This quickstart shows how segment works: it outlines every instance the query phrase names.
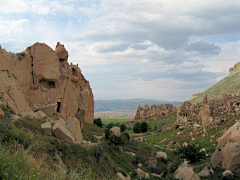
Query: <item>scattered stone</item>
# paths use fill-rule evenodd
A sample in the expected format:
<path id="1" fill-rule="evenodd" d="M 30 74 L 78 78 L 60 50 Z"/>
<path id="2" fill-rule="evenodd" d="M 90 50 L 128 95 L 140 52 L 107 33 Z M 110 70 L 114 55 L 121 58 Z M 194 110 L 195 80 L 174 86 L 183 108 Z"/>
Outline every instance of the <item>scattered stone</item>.
<path id="1" fill-rule="evenodd" d="M 126 178 L 121 172 L 118 172 L 117 175 L 118 176 L 120 180 L 131 180 L 130 174 L 129 176 L 128 173 Z"/>
<path id="2" fill-rule="evenodd" d="M 66 127 L 59 122 L 58 122 L 54 124 L 52 128 L 52 132 L 54 135 L 55 136 L 58 138 L 68 142 L 73 143 L 75 142 L 75 138 L 73 134 L 68 131 Z"/>
<path id="3" fill-rule="evenodd" d="M 141 178 L 145 178 L 145 172 L 139 168 L 134 170 L 136 171 L 134 172 L 136 172 L 138 177 Z"/>
<path id="4" fill-rule="evenodd" d="M 227 170 L 223 172 L 223 176 L 232 175 L 233 175 L 232 171 L 231 170 Z"/>
<path id="5" fill-rule="evenodd" d="M 213 170 L 210 166 L 210 165 L 206 166 L 205 166 L 203 170 L 197 174 L 199 177 L 207 177 L 211 175 L 212 173 L 213 175 Z"/>
<path id="6" fill-rule="evenodd" d="M 182 146 L 183 146 L 187 147 L 188 145 L 187 141 L 186 143 L 185 141 Z"/>
<path id="7" fill-rule="evenodd" d="M 185 180 L 200 180 L 200 177 L 193 172 L 192 168 L 188 167 L 184 167 L 180 166 L 175 172 L 175 178 Z"/>
<path id="8" fill-rule="evenodd" d="M 114 126 L 114 128 L 113 126 L 110 130 L 114 133 L 113 134 L 117 136 L 121 136 L 121 131 L 119 127 Z"/>
<path id="9" fill-rule="evenodd" d="M 171 148 L 169 147 L 173 147 L 174 141 L 170 141 L 168 145 L 165 147 Z"/>
<path id="10" fill-rule="evenodd" d="M 164 152 L 160 151 L 158 152 L 157 152 L 155 157 L 158 158 L 167 158 L 167 154 Z"/>
<path id="11" fill-rule="evenodd" d="M 140 168 L 142 168 L 142 164 L 140 163 L 138 163 L 137 167 Z"/>
<path id="12" fill-rule="evenodd" d="M 51 135 L 52 135 L 51 128 L 51 123 L 50 122 L 46 122 L 46 123 L 41 124 L 41 128 L 43 129 L 46 134 Z"/>
<path id="13" fill-rule="evenodd" d="M 135 140 L 139 142 L 143 142 L 143 138 L 141 137 L 136 137 Z"/>
<path id="14" fill-rule="evenodd" d="M 178 147 L 180 146 L 179 142 L 176 142 L 175 146 Z"/>

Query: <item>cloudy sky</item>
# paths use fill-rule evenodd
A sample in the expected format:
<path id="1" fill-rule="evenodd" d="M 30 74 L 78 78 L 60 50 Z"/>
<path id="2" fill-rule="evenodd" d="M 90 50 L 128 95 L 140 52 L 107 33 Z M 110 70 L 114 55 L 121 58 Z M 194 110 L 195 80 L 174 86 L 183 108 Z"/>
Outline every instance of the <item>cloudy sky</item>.
<path id="1" fill-rule="evenodd" d="M 94 94 L 95 100 L 106 99 L 118 99 L 141 98 L 184 101 L 194 94 L 201 92 L 213 85 L 228 74 L 228 69 L 240 60 L 240 0 L 234 0 L 116 0 L 40 0 L 0 0 L 0 44 L 6 51 L 19 52 L 36 42 L 44 42 L 54 49 L 57 42 L 63 43 L 69 53 L 69 62 L 78 64 L 86 78 L 90 81 Z"/>

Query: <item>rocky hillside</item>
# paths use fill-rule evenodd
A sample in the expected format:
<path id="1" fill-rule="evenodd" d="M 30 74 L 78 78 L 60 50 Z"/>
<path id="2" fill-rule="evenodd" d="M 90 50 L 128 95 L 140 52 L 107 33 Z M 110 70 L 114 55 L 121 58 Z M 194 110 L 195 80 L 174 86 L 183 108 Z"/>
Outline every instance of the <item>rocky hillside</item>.
<path id="1" fill-rule="evenodd" d="M 238 94 L 238 93 L 240 90 L 240 86 L 239 82 L 240 76 L 240 72 L 239 68 L 240 64 L 238 63 L 234 65 L 234 67 L 229 69 L 230 72 L 229 75 L 224 78 L 216 84 L 205 91 L 196 95 L 195 94 L 193 98 L 190 102 L 193 104 L 195 104 L 201 102 L 204 96 L 207 95 L 208 97 L 208 99 L 219 98 L 220 98 L 227 94 Z"/>

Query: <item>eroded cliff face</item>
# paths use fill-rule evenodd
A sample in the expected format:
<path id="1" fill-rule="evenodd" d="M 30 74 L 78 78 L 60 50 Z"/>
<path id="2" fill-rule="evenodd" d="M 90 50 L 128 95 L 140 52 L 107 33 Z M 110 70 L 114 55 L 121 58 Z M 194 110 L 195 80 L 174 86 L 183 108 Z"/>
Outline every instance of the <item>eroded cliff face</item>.
<path id="1" fill-rule="evenodd" d="M 92 90 L 88 82 L 83 75 L 79 67 L 68 63 L 68 53 L 64 47 L 65 46 L 58 43 L 55 50 L 55 51 L 45 44 L 43 43 L 36 43 L 29 47 L 23 52 L 16 54 L 9 53 L 2 49 L 0 49 L 0 96 L 6 102 L 8 107 L 15 111 L 17 114 L 28 115 L 35 117 L 41 117 L 42 110 L 48 117 L 53 118 L 57 116 L 66 119 L 72 116 L 78 118 L 82 125 L 83 121 L 93 124 L 94 114 L 94 103 Z"/>

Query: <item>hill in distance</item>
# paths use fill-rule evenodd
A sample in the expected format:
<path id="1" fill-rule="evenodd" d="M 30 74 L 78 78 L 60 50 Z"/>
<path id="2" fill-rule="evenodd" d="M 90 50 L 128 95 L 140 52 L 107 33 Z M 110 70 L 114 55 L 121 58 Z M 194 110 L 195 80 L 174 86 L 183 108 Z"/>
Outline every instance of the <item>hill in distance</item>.
<path id="1" fill-rule="evenodd" d="M 156 100 L 152 99 L 137 98 L 133 99 L 127 99 L 123 100 L 119 99 L 113 100 L 95 100 L 95 117 L 114 116 L 128 116 L 130 117 L 135 116 L 136 111 L 139 105 L 142 106 L 143 106 L 147 103 L 151 108 L 151 105 L 171 104 L 174 106 L 176 106 L 182 103 L 183 102 L 173 101 Z"/>

